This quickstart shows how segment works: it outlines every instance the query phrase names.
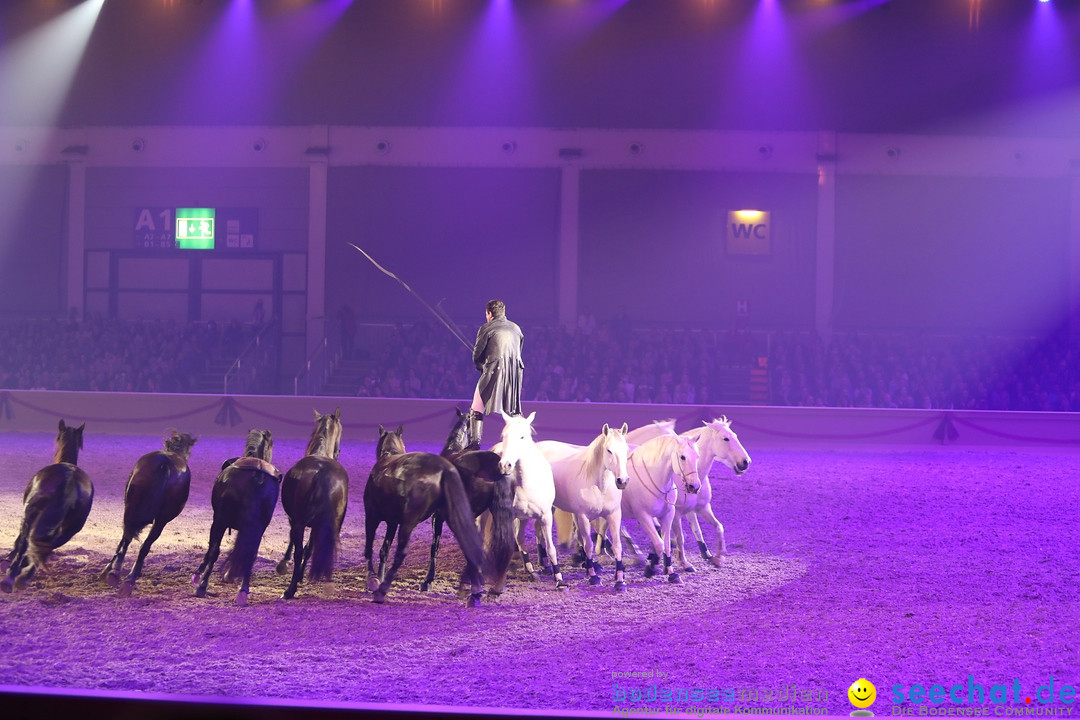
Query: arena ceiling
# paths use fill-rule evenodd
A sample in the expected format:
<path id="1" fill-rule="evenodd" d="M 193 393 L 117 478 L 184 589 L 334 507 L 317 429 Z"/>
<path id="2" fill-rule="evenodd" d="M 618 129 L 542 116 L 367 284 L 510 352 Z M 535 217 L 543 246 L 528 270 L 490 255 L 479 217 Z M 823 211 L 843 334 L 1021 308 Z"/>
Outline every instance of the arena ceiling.
<path id="1" fill-rule="evenodd" d="M 1080 4 L 1075 0 L 580 0 L 88 0 L 4 0 L 0 8 L 0 125 L 313 125 L 720 129 L 1080 137 Z M 97 10 L 63 35 L 51 30 L 92 4 Z"/>

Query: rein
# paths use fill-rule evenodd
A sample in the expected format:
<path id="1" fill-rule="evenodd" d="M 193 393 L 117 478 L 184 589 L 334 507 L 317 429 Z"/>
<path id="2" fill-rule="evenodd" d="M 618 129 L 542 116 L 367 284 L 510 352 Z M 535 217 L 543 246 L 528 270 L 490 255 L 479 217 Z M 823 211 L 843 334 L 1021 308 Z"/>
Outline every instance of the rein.
<path id="1" fill-rule="evenodd" d="M 670 492 L 670 490 L 666 492 L 660 490 L 657 483 L 655 482 L 650 473 L 647 466 L 642 463 L 646 477 L 648 478 L 650 484 L 655 492 L 654 494 L 658 497 L 662 497 L 666 504 L 674 506 L 677 500 L 677 495 L 676 497 L 676 501 L 668 501 L 667 496 Z M 631 455 L 631 463 L 632 465 L 638 460 Z"/>

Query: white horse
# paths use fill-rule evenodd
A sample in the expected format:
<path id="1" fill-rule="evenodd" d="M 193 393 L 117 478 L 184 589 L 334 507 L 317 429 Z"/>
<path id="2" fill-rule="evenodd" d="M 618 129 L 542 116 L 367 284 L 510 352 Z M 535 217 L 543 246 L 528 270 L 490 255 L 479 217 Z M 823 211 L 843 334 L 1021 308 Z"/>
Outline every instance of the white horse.
<path id="1" fill-rule="evenodd" d="M 695 496 L 701 487 L 698 471 L 699 454 L 694 441 L 672 431 L 649 440 L 630 451 L 628 462 L 631 481 L 622 492 L 622 509 L 625 516 L 635 518 L 652 543 L 653 551 L 649 554 L 644 576 L 653 577 L 661 557 L 663 558 L 664 572 L 671 583 L 682 583 L 679 574 L 671 569 L 671 531 L 677 499 L 686 495 Z M 654 524 L 657 520 L 660 526 L 658 534 Z M 678 487 L 677 480 L 682 480 L 682 487 Z"/>
<path id="2" fill-rule="evenodd" d="M 580 541 L 587 554 L 587 565 L 590 585 L 600 585 L 599 568 L 589 537 L 590 520 L 604 517 L 612 529 L 613 547 L 616 562 L 615 591 L 626 590 L 621 539 L 619 535 L 622 516 L 622 490 L 628 483 L 627 463 L 628 447 L 625 437 L 629 427 L 624 423 L 621 429 L 614 429 L 605 424 L 600 434 L 586 447 L 555 441 L 540 441 L 537 446 L 550 463 L 555 483 L 555 506 L 572 514 L 576 521 Z"/>
<path id="3" fill-rule="evenodd" d="M 681 434 L 696 441 L 699 454 L 698 472 L 702 482 L 700 491 L 695 495 L 680 494 L 675 503 L 676 518 L 674 533 L 677 549 L 677 558 L 687 572 L 694 572 L 693 566 L 687 561 L 684 550 L 684 538 L 681 519 L 684 515 L 688 518 L 702 557 L 717 567 L 721 565 L 722 558 L 712 554 L 704 541 L 698 515 L 703 516 L 716 530 L 718 537 L 718 553 L 726 555 L 726 545 L 723 526 L 716 517 L 711 506 L 712 489 L 708 473 L 716 460 L 732 469 L 737 476 L 743 474 L 750 466 L 751 458 L 740 442 L 735 432 L 731 430 L 730 423 L 726 415 L 711 421 L 705 422 L 703 426 Z"/>
<path id="4" fill-rule="evenodd" d="M 627 432 L 626 439 L 628 446 L 631 450 L 635 447 L 655 437 L 674 432 L 675 419 L 668 419 L 654 422 Z M 556 508 L 554 515 L 556 526 L 556 541 L 559 547 L 570 548 L 577 531 L 573 516 L 569 513 Z M 611 542 L 593 530 L 592 535 L 594 541 L 602 542 L 602 549 L 611 555 Z M 624 539 L 628 536 L 624 533 Z"/>
<path id="5" fill-rule="evenodd" d="M 670 433 L 674 433 L 675 423 L 675 419 L 668 419 L 653 422 L 639 428 L 629 431 L 626 436 L 627 443 L 632 448 L 656 437 Z"/>
<path id="6" fill-rule="evenodd" d="M 500 442 L 492 450 L 500 454 L 500 471 L 512 477 L 514 491 L 513 508 L 516 524 L 517 543 L 527 572 L 536 580 L 538 575 L 525 549 L 524 542 L 525 522 L 534 519 L 538 551 L 541 555 L 541 565 L 545 552 L 552 564 L 552 572 L 558 589 L 567 589 L 558 561 L 552 534 L 552 508 L 556 498 L 556 492 L 551 465 L 538 448 L 533 438 L 534 430 L 532 423 L 537 413 L 533 412 L 528 417 L 503 415 L 504 425 Z"/>

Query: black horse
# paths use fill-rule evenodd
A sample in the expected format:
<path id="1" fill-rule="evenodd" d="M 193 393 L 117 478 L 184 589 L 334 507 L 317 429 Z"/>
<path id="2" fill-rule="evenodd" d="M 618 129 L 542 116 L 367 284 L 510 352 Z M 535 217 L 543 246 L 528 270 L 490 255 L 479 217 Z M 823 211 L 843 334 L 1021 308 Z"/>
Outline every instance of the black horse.
<path id="1" fill-rule="evenodd" d="M 510 478 L 499 470 L 499 455 L 493 452 L 475 449 L 478 445 L 470 434 L 469 414 L 456 409 L 457 417 L 440 454 L 452 462 L 460 475 L 474 518 L 487 511 L 491 514 L 491 534 L 487 550 L 497 578 L 490 591 L 495 596 L 505 591 L 507 573 L 515 545 L 514 520 L 512 508 L 513 490 Z M 436 558 L 446 517 L 441 510 L 436 510 L 432 517 L 433 536 L 428 573 L 421 586 L 421 591 L 428 591 L 434 581 Z"/>
<path id="2" fill-rule="evenodd" d="M 284 556 L 277 566 L 278 575 L 287 572 L 289 556 L 293 554 L 294 570 L 290 584 L 281 597 L 288 599 L 293 598 L 307 566 L 309 582 L 331 580 L 340 532 L 345 515 L 348 498 L 348 473 L 338 461 L 342 429 L 339 406 L 333 414 L 321 414 L 315 410 L 315 426 L 304 456 L 288 472 L 282 481 L 281 496 L 282 505 L 290 521 L 290 540 Z M 307 527 L 312 528 L 308 545 L 304 547 L 304 534 Z"/>
<path id="3" fill-rule="evenodd" d="M 220 552 L 220 545 L 226 529 L 233 529 L 237 531 L 234 547 L 226 561 L 224 577 L 226 581 L 240 578 L 242 586 L 237 595 L 237 604 L 246 606 L 251 572 L 263 534 L 271 519 L 278 499 L 281 474 L 271 463 L 273 443 L 269 430 L 249 430 L 244 457 L 226 460 L 213 486 L 211 500 L 214 516 L 210 532 L 209 546 L 203 561 L 191 579 L 198 597 L 205 597 L 211 572 Z"/>
<path id="4" fill-rule="evenodd" d="M 38 471 L 31 479 L 23 492 L 24 514 L 13 549 L 0 565 L 0 572 L 8 572 L 0 583 L 0 591 L 7 592 L 24 588 L 39 567 L 45 567 L 53 551 L 68 542 L 84 525 L 92 506 L 94 487 L 86 472 L 77 467 L 78 454 L 83 445 L 83 431 L 86 423 L 76 428 L 67 426 L 61 418 L 59 425 L 54 462 Z"/>
<path id="5" fill-rule="evenodd" d="M 188 466 L 191 450 L 197 439 L 190 434 L 173 431 L 164 440 L 164 450 L 147 453 L 138 459 L 128 480 L 125 491 L 122 537 L 113 557 L 103 571 L 102 576 L 111 587 L 119 586 L 119 596 L 128 597 L 132 593 L 135 582 L 141 575 L 144 561 L 153 543 L 158 539 L 166 524 L 176 518 L 187 504 L 190 487 L 190 470 Z M 150 523 L 153 523 L 130 572 L 121 585 L 120 577 L 126 552 L 131 541 Z"/>
<path id="6" fill-rule="evenodd" d="M 482 576 L 483 547 L 459 473 L 449 459 L 430 453 L 405 451 L 400 424 L 395 432 L 388 432 L 380 425 L 376 451 L 377 461 L 370 474 L 364 492 L 366 533 L 365 552 L 369 572 L 368 589 L 373 592 L 373 602 L 384 603 L 389 588 L 404 558 L 411 534 L 417 525 L 437 511 L 442 511 L 466 559 L 466 566 L 461 575 L 461 586 L 471 585 L 470 607 L 477 606 L 483 593 Z M 388 528 L 381 548 L 378 574 L 373 568 L 373 546 L 378 526 L 385 522 Z M 383 570 L 396 532 L 397 544 L 393 562 L 384 575 Z"/>

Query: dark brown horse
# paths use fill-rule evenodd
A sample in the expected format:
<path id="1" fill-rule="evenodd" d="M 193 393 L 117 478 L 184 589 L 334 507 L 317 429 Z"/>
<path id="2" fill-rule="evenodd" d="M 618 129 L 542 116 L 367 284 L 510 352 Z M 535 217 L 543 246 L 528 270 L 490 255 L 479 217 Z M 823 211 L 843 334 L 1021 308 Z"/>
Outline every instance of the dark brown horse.
<path id="1" fill-rule="evenodd" d="M 202 563 L 192 578 L 198 598 L 206 595 L 210 575 L 219 555 L 221 542 L 227 528 L 237 531 L 234 547 L 226 561 L 224 577 L 226 581 L 240 578 L 241 588 L 237 595 L 237 605 L 247 605 L 250 577 L 262 537 L 272 517 L 278 498 L 281 473 L 271 464 L 273 443 L 269 430 L 249 430 L 247 438 L 244 457 L 226 460 L 213 486 L 211 500 L 214 516 L 210 532 L 208 549 Z"/>
<path id="2" fill-rule="evenodd" d="M 466 566 L 461 575 L 461 587 L 471 586 L 470 607 L 478 605 L 483 592 L 482 577 L 483 546 L 459 473 L 451 462 L 445 458 L 431 453 L 405 451 L 401 427 L 390 433 L 380 426 L 376 451 L 377 461 L 370 474 L 364 492 L 366 533 L 365 556 L 368 566 L 368 589 L 373 592 L 373 602 L 382 603 L 404 558 L 411 534 L 417 525 L 437 511 L 442 511 L 466 559 Z M 387 527 L 380 554 L 379 569 L 376 574 L 373 564 L 373 547 L 377 529 L 384 522 Z M 398 541 L 393 562 L 383 575 L 384 568 L 395 533 Z"/>
<path id="3" fill-rule="evenodd" d="M 173 431 L 164 440 L 164 449 L 146 454 L 138 459 L 128 480 L 125 491 L 122 537 L 113 557 L 101 574 L 110 586 L 119 586 L 119 597 L 129 597 L 136 581 L 141 575 L 144 561 L 153 543 L 158 539 L 166 524 L 176 518 L 184 508 L 189 497 L 190 481 L 190 470 L 188 466 L 191 450 L 197 439 L 189 434 Z M 126 552 L 131 541 L 152 522 L 151 528 L 131 570 L 121 585 L 120 577 Z"/>
<path id="4" fill-rule="evenodd" d="M 76 428 L 67 426 L 61 418 L 59 425 L 54 462 L 38 471 L 30 480 L 23 494 L 24 514 L 14 548 L 0 565 L 0 572 L 7 571 L 7 575 L 0 583 L 0 591 L 7 592 L 24 588 L 39 568 L 45 567 L 53 551 L 68 542 L 84 525 L 92 506 L 94 487 L 85 471 L 77 467 L 78 454 L 83 445 L 84 424 Z"/>
<path id="5" fill-rule="evenodd" d="M 338 461 L 342 429 L 339 406 L 333 414 L 321 414 L 315 410 L 315 426 L 304 456 L 288 472 L 282 481 L 281 496 L 282 505 L 290 521 L 290 540 L 284 556 L 276 568 L 279 575 L 287 571 L 290 551 L 293 555 L 294 570 L 291 581 L 282 597 L 286 599 L 293 598 L 307 566 L 309 582 L 331 580 L 339 539 L 348 499 L 348 473 Z M 308 546 L 303 543 L 305 530 L 309 526 L 311 530 Z"/>
<path id="6" fill-rule="evenodd" d="M 451 460 L 461 477 L 474 517 L 479 517 L 486 511 L 490 513 L 492 530 L 487 551 L 497 578 L 490 591 L 497 596 L 505 590 L 506 576 L 516 543 L 512 508 L 513 490 L 510 478 L 499 470 L 499 455 L 493 452 L 477 450 L 478 445 L 470 433 L 469 414 L 455 408 L 457 417 L 440 454 Z M 438 509 L 432 516 L 433 535 L 428 573 L 421 585 L 421 591 L 428 591 L 434 581 L 436 558 L 446 517 Z"/>

